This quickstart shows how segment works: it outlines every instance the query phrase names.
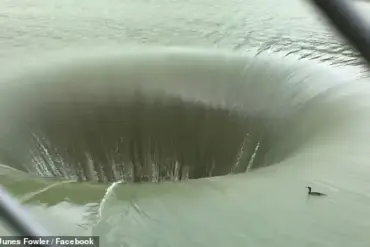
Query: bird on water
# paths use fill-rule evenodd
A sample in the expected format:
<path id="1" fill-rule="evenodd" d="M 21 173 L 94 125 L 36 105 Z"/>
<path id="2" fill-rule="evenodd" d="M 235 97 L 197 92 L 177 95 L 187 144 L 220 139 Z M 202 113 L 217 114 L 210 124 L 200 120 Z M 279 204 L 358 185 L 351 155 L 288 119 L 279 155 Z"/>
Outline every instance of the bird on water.
<path id="1" fill-rule="evenodd" d="M 313 189 L 309 186 L 307 186 L 308 190 L 308 195 L 319 196 L 326 196 L 326 194 L 318 192 L 314 192 L 310 191 Z"/>

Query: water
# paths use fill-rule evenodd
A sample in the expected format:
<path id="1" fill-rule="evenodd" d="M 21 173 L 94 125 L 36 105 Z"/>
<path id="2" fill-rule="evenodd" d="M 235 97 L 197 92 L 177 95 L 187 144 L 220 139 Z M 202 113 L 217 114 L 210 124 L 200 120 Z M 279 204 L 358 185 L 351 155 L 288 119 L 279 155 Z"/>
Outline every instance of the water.
<path id="1" fill-rule="evenodd" d="M 1 183 L 55 234 L 76 235 L 100 235 L 102 246 L 350 246 L 369 246 L 369 225 L 366 217 L 370 212 L 369 120 L 369 82 L 360 58 L 321 22 L 322 18 L 301 1 L 291 0 L 277 4 L 272 0 L 207 1 L 112 0 L 108 2 L 88 1 L 1 1 L 0 32 L 1 89 L 0 94 L 0 161 L 4 164 L 0 169 Z M 306 185 L 329 195 L 324 198 L 307 197 Z M 356 2 L 364 14 L 370 10 L 367 2 Z M 10 234 L 5 228 L 0 233 Z"/>

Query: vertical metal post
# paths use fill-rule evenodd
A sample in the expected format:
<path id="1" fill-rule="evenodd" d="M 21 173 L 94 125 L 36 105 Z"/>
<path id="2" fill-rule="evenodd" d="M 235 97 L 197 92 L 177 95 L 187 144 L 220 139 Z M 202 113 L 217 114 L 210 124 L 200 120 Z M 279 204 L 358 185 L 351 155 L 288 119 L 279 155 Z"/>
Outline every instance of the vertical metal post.
<path id="1" fill-rule="evenodd" d="M 326 16 L 329 21 L 358 51 L 370 65 L 370 26 L 365 24 L 367 23 L 363 19 L 356 11 L 353 3 L 350 4 L 349 1 L 343 0 L 308 0 L 311 2 Z"/>
<path id="2" fill-rule="evenodd" d="M 51 236 L 27 211 L 26 213 L 25 209 L 14 199 L 0 186 L 0 216 L 5 222 L 5 223 L 21 236 L 33 237 L 46 236 Z M 50 246 L 48 245 L 46 246 L 42 245 L 44 247 Z"/>

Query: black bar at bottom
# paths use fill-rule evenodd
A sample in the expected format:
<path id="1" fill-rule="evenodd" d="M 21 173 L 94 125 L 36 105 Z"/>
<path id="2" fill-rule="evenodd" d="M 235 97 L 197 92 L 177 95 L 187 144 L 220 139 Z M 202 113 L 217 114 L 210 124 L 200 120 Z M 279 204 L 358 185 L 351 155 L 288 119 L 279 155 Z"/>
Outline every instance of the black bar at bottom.
<path id="1" fill-rule="evenodd" d="M 30 214 L 14 199 L 0 186 L 0 216 L 5 222 L 9 226 L 16 232 L 21 236 L 28 236 L 37 238 L 39 236 L 51 236 L 36 220 L 32 218 Z M 52 247 L 49 245 L 36 245 L 42 247 Z"/>

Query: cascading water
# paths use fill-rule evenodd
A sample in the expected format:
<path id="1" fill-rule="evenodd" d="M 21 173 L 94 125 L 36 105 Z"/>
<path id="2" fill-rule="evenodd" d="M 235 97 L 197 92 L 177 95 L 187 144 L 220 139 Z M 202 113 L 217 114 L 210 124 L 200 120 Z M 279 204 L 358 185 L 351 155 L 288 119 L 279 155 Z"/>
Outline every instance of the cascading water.
<path id="1" fill-rule="evenodd" d="M 18 2 L 3 0 L 0 15 L 1 36 L 0 113 L 0 182 L 53 232 L 68 235 L 100 235 L 102 246 L 285 246 L 368 246 L 369 225 L 364 216 L 369 214 L 369 167 L 370 109 L 368 72 L 359 66 L 363 63 L 354 52 L 318 22 L 305 5 L 293 0 L 279 5 L 270 0 L 256 1 L 145 1 L 111 0 L 111 4 L 87 1 L 41 2 L 37 0 Z M 306 196 L 306 185 L 328 194 L 328 198 L 316 200 Z M 147 44 L 134 47 L 129 43 Z M 366 9 L 366 3 L 357 3 Z"/>

